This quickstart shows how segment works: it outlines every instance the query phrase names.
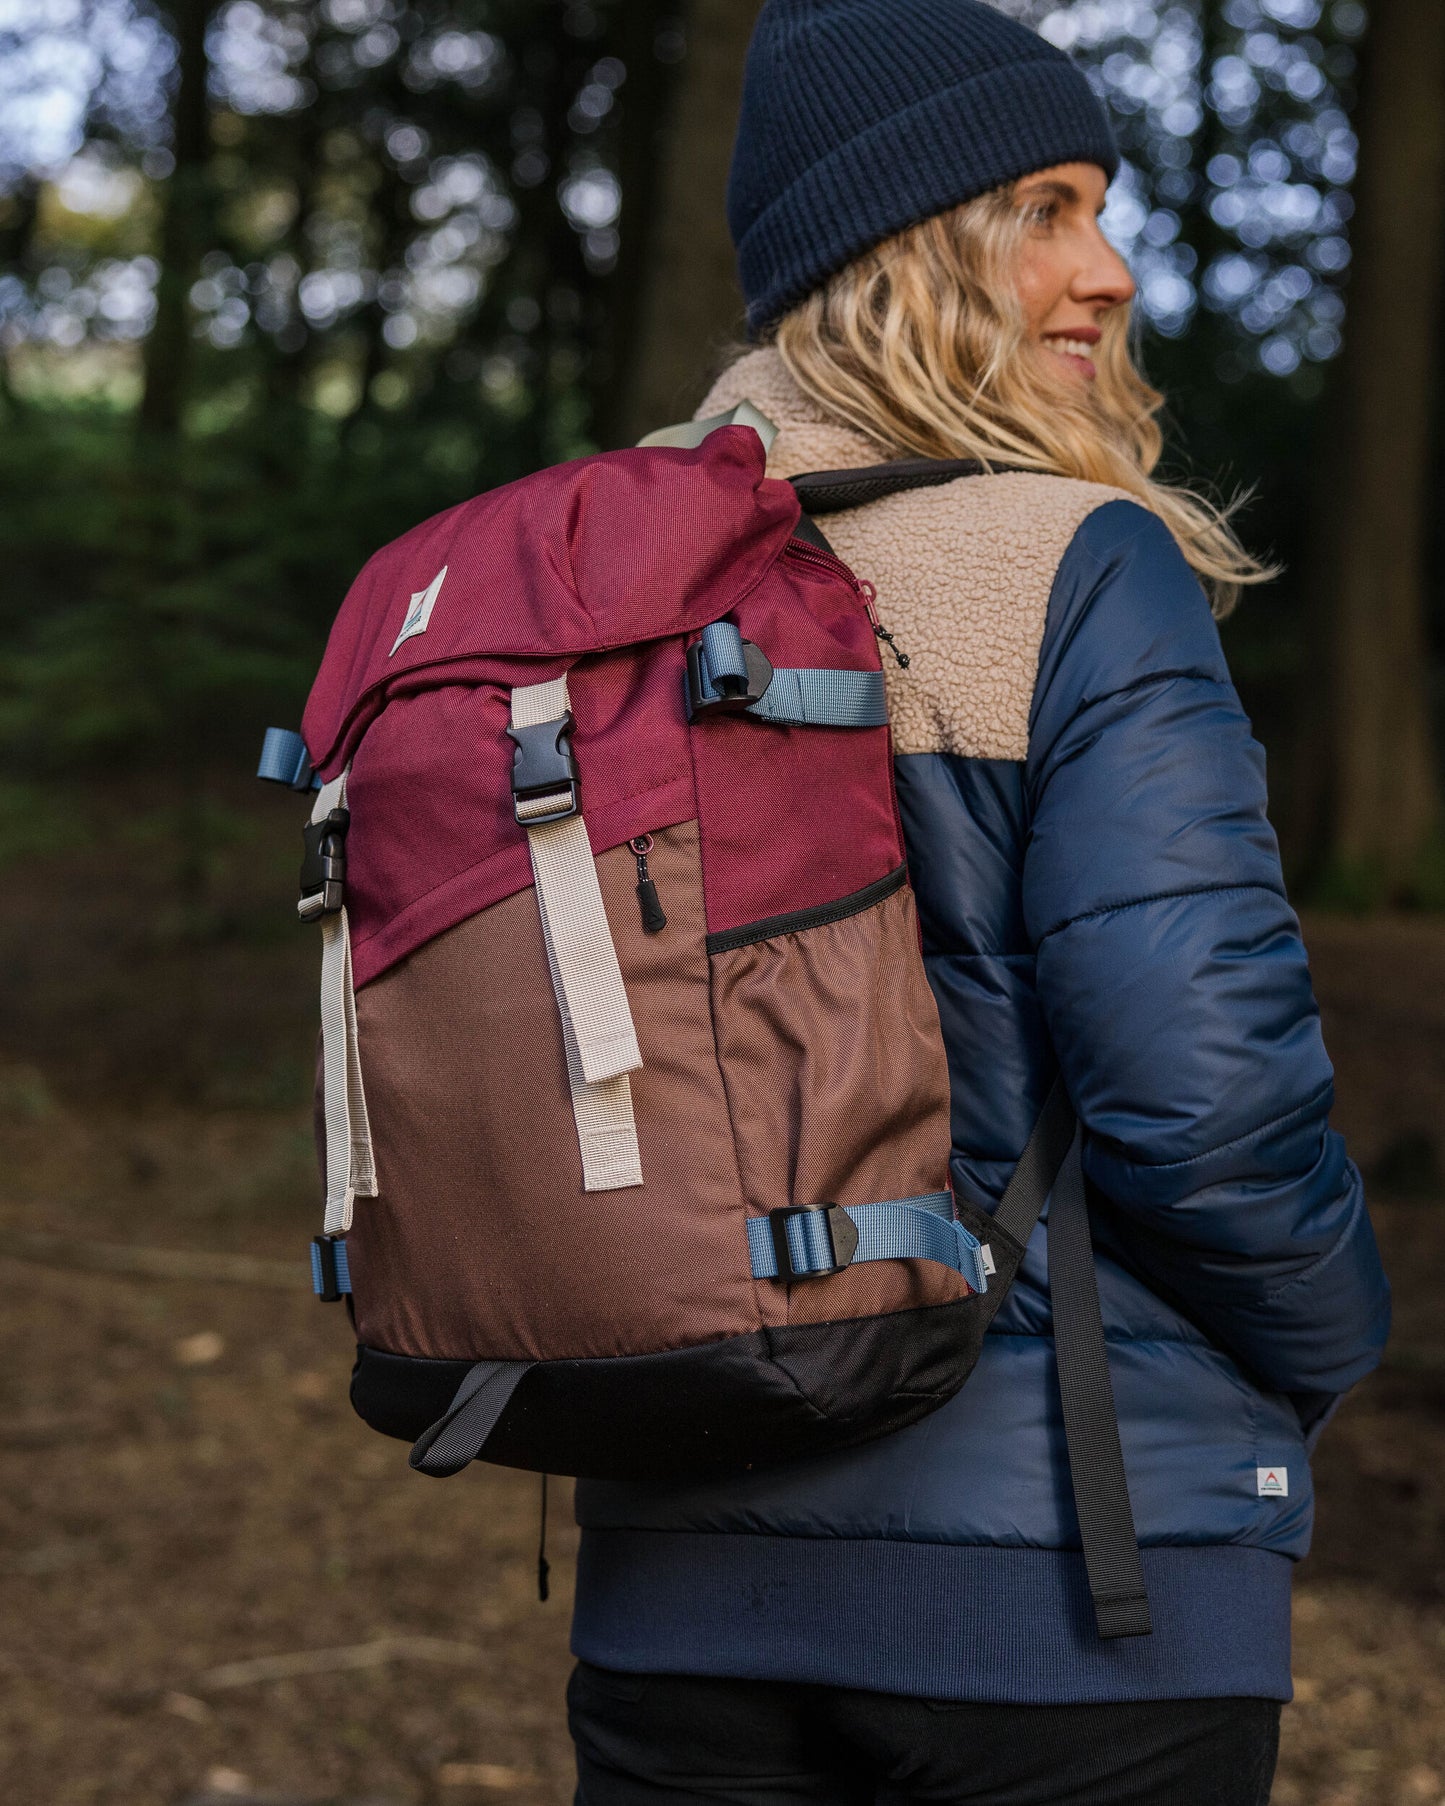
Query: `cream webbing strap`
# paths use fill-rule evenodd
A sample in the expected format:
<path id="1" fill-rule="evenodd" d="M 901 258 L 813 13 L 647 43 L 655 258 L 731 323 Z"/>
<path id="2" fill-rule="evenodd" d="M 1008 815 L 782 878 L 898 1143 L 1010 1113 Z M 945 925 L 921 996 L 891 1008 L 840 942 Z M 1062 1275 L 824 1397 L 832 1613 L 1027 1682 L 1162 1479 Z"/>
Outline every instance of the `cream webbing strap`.
<path id="1" fill-rule="evenodd" d="M 326 1163 L 326 1202 L 324 1230 L 327 1235 L 345 1233 L 352 1225 L 354 1197 L 377 1195 L 374 1159 L 360 1066 L 348 918 L 344 904 L 339 911 L 319 916 L 323 940 L 321 1002 Z M 311 816 L 312 823 L 322 821 L 334 808 L 345 808 L 347 771 L 320 789 Z"/>
<path id="2" fill-rule="evenodd" d="M 628 1073 L 643 1063 L 602 899 L 589 838 L 581 813 L 529 826 L 529 818 L 557 813 L 555 796 L 517 799 L 516 814 L 527 830 L 536 894 L 552 982 L 562 1024 L 570 1088 L 586 1191 L 606 1191 L 643 1184 Z M 570 707 L 565 678 L 512 690 L 511 725 L 525 729 L 561 720 Z"/>

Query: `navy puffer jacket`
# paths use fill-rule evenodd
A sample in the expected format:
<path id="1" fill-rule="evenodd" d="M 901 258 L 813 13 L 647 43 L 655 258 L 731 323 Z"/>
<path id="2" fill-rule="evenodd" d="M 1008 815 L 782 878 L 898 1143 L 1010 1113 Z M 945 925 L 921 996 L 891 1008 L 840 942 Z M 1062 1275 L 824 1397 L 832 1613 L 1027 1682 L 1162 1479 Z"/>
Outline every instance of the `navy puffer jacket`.
<path id="1" fill-rule="evenodd" d="M 1289 1572 L 1308 1546 L 1312 1503 L 1306 1448 L 1337 1398 L 1378 1362 L 1389 1301 L 1356 1170 L 1327 1124 L 1333 1089 L 1302 947 L 1265 814 L 1264 762 L 1231 684 L 1207 603 L 1166 528 L 1139 505 L 1078 483 L 1022 476 L 967 480 L 828 519 L 829 536 L 878 594 L 916 669 L 892 677 L 899 796 L 930 977 L 951 1062 L 955 1189 L 987 1209 L 997 1201 L 1060 1067 L 1084 1128 L 1101 1296 L 1128 1477 L 1156 1628 L 1150 1638 L 1101 1643 L 1093 1629 L 1070 1493 L 1051 1336 L 1045 1220 L 963 1393 L 920 1425 L 863 1449 L 738 1480 L 664 1488 L 591 1483 L 577 1489 L 583 1539 L 573 1646 L 605 1667 L 823 1682 L 959 1700 L 1048 1701 L 1289 1694 Z M 779 474 L 878 462 L 879 452 L 805 404 L 771 351 L 735 365 L 704 411 L 748 397 L 783 425 L 771 467 Z"/>

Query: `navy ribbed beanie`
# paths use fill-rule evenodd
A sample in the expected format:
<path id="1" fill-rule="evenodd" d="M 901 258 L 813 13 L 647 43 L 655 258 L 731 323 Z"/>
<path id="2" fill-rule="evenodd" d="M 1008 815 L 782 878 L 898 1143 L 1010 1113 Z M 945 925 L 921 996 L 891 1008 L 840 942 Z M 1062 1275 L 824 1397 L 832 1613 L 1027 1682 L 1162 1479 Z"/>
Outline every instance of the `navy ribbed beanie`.
<path id="1" fill-rule="evenodd" d="M 756 337 L 836 270 L 902 228 L 1036 170 L 1069 161 L 1096 162 L 1112 177 L 1119 159 L 1106 114 L 1084 76 L 1060 50 L 981 0 L 766 0 L 750 44 L 728 192 L 728 219 L 737 254 L 750 334 Z"/>

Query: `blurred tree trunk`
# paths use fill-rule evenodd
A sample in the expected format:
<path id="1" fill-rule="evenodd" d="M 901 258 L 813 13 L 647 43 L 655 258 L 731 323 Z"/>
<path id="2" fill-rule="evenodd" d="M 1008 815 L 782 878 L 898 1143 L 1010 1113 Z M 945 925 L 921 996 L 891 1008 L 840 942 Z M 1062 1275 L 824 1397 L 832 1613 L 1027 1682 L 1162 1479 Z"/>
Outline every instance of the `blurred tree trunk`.
<path id="1" fill-rule="evenodd" d="M 319 335 L 310 332 L 298 298 L 294 302 L 295 315 L 278 336 L 266 335 L 261 342 L 263 404 L 271 430 L 263 438 L 258 454 L 269 476 L 282 482 L 290 479 L 309 457 L 305 387 L 315 363 Z M 332 123 L 331 110 L 315 101 L 288 120 L 285 134 L 276 133 L 280 152 L 273 151 L 279 172 L 296 197 L 295 211 L 278 250 L 290 253 L 303 275 L 309 271 L 312 251 L 312 234 L 319 210 L 319 199 L 326 171 L 323 144 Z M 317 36 L 313 34 L 296 75 L 320 93 L 322 84 L 316 58 Z"/>
<path id="2" fill-rule="evenodd" d="M 1432 457 L 1431 409 L 1439 390 L 1438 335 L 1445 261 L 1445 9 L 1440 0 L 1373 0 L 1358 126 L 1360 149 L 1345 348 L 1338 373 L 1341 434 L 1334 475 L 1335 525 L 1325 524 L 1333 581 L 1330 867 L 1336 882 L 1372 901 L 1409 900 L 1440 817 L 1440 792 L 1430 718 L 1426 567 Z"/>
<path id="3" fill-rule="evenodd" d="M 39 215 L 40 182 L 36 176 L 27 172 L 18 179 L 7 197 L 8 206 L 0 220 L 0 268 L 28 275 Z M 0 340 L 0 400 L 11 414 L 20 414 L 25 405 L 13 386 L 8 340 Z"/>
<path id="4" fill-rule="evenodd" d="M 374 145 L 375 184 L 369 195 L 370 256 L 379 275 L 378 290 L 353 318 L 362 341 L 357 378 L 356 401 L 339 427 L 338 441 L 346 450 L 354 446 L 359 427 L 374 417 L 376 410 L 372 386 L 386 366 L 390 353 L 384 334 L 388 315 L 380 300 L 380 285 L 404 260 L 408 242 L 415 229 L 410 210 L 412 190 L 385 151 L 383 144 Z"/>
<path id="5" fill-rule="evenodd" d="M 214 0 L 173 0 L 167 11 L 177 48 L 177 83 L 173 105 L 173 169 L 163 192 L 156 318 L 143 344 L 143 388 L 139 416 L 143 431 L 174 438 L 179 429 L 186 393 L 191 344 L 189 294 L 203 249 L 209 206 L 209 125 L 206 37 Z"/>
<path id="6" fill-rule="evenodd" d="M 664 134 L 659 203 L 648 269 L 632 314 L 632 330 L 617 356 L 617 399 L 608 416 L 617 443 L 631 443 L 648 431 L 688 415 L 704 393 L 711 367 L 727 343 L 742 333 L 743 309 L 725 217 L 725 194 L 747 43 L 762 0 L 692 0 L 687 15 L 687 54 L 673 89 L 669 123 Z"/>
<path id="7" fill-rule="evenodd" d="M 620 243 L 617 262 L 610 279 L 611 296 L 600 376 L 595 393 L 594 435 L 604 448 L 626 443 L 631 420 L 628 404 L 636 349 L 638 309 L 630 304 L 645 284 L 656 246 L 666 126 L 675 73 L 657 55 L 658 37 L 665 23 L 676 16 L 676 0 L 629 0 L 620 17 L 618 50 L 627 73 L 621 96 L 622 126 L 618 171 L 621 192 Z"/>
<path id="8" fill-rule="evenodd" d="M 539 313 L 534 325 L 525 329 L 527 352 L 524 364 L 529 403 L 514 440 L 520 474 L 542 468 L 570 455 L 562 408 L 586 361 L 582 351 L 592 279 L 584 261 L 580 240 L 563 207 L 560 190 L 568 172 L 568 112 L 588 59 L 564 30 L 565 0 L 549 0 L 535 8 L 530 35 L 521 41 L 517 56 L 523 75 L 516 117 L 529 120 L 528 150 L 545 158 L 546 175 L 513 189 L 519 220 L 507 269 L 508 281 L 497 288 L 500 301 L 534 303 Z"/>

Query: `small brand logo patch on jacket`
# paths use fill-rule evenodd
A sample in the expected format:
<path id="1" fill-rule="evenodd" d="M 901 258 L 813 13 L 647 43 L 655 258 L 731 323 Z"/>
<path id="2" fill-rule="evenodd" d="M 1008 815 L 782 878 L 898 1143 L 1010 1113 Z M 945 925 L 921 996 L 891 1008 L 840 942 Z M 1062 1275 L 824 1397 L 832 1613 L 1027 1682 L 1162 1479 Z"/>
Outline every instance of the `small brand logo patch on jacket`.
<path id="1" fill-rule="evenodd" d="M 1288 1472 L 1286 1466 L 1258 1467 L 1256 1471 L 1258 1497 L 1288 1497 Z"/>
<path id="2" fill-rule="evenodd" d="M 433 609 L 449 567 L 443 567 L 425 590 L 413 594 L 402 626 L 388 656 L 392 656 L 407 639 L 423 633 L 427 630 Z"/>

